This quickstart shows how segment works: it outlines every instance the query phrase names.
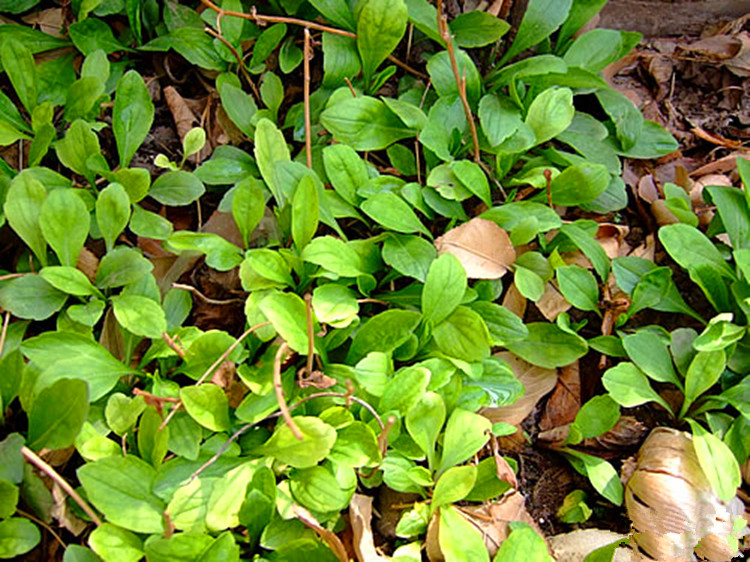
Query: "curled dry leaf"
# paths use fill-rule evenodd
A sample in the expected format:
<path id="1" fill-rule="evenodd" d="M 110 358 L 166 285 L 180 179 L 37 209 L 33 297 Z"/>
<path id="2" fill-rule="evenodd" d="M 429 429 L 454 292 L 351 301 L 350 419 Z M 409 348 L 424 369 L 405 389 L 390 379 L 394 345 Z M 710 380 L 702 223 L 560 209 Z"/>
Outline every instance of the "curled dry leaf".
<path id="1" fill-rule="evenodd" d="M 628 537 L 614 532 L 600 529 L 579 529 L 571 532 L 557 535 L 548 538 L 548 543 L 555 557 L 558 562 L 582 562 L 592 551 Z M 633 551 L 625 547 L 621 547 L 616 549 L 612 562 L 634 562 L 639 559 Z"/>
<path id="2" fill-rule="evenodd" d="M 361 494 L 354 494 L 350 503 L 349 510 L 350 522 L 352 527 L 354 547 L 358 562 L 381 562 L 391 559 L 378 554 L 375 548 L 371 526 L 372 512 L 372 498 Z"/>
<path id="3" fill-rule="evenodd" d="M 575 362 L 560 369 L 555 388 L 546 404 L 542 417 L 539 424 L 541 430 L 545 430 L 571 423 L 573 422 L 581 406 L 581 388 L 579 362 Z"/>
<path id="4" fill-rule="evenodd" d="M 625 504 L 634 529 L 634 540 L 639 549 L 655 560 L 693 560 L 693 551 L 713 561 L 730 561 L 735 554 L 727 539 L 732 534 L 734 521 L 745 509 L 737 496 L 728 504 L 720 501 L 713 491 L 699 464 L 690 435 L 670 428 L 659 427 L 653 430 L 639 451 L 636 467 L 625 488 Z"/>
<path id="5" fill-rule="evenodd" d="M 553 390 L 557 381 L 557 371 L 533 365 L 508 352 L 502 352 L 495 355 L 508 362 L 517 378 L 524 385 L 525 391 L 524 395 L 511 405 L 507 406 L 490 408 L 484 408 L 479 412 L 494 423 L 502 422 L 518 426 L 533 410 L 540 399 Z"/>
<path id="6" fill-rule="evenodd" d="M 475 218 L 460 226 L 454 228 L 434 241 L 439 254 L 450 253 L 457 257 L 466 270 L 468 278 L 477 279 L 496 279 L 502 277 L 516 258 L 516 253 L 507 233 L 495 223 L 484 219 Z"/>
<path id="7" fill-rule="evenodd" d="M 622 416 L 611 430 L 597 437 L 586 439 L 576 446 L 586 449 L 603 458 L 620 457 L 623 453 L 623 449 L 633 448 L 641 442 L 648 428 L 632 416 Z M 542 432 L 536 438 L 550 448 L 556 448 L 564 446 L 570 430 L 570 424 L 565 424 Z"/>
<path id="8" fill-rule="evenodd" d="M 293 503 L 291 509 L 295 516 L 306 526 L 316 532 L 321 539 L 325 542 L 340 562 L 348 562 L 349 558 L 348 554 L 343 544 L 337 535 L 331 531 L 321 526 L 314 516 L 308 510 L 301 506 Z"/>
<path id="9" fill-rule="evenodd" d="M 642 177 L 638 182 L 638 186 L 637 190 L 640 198 L 649 203 L 652 203 L 661 198 L 658 188 L 656 186 L 653 175 L 649 174 Z"/>

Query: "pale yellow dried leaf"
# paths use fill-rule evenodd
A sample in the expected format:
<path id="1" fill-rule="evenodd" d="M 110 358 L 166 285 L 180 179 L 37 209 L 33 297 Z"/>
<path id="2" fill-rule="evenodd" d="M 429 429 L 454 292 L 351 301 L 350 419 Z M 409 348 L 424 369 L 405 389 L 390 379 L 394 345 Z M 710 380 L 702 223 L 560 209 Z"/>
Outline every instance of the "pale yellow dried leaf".
<path id="1" fill-rule="evenodd" d="M 466 270 L 467 277 L 473 279 L 496 279 L 502 277 L 516 258 L 516 253 L 507 233 L 494 222 L 478 218 L 474 218 L 468 222 L 449 231 L 434 241 L 439 254 L 450 253 L 457 257 Z"/>
<path id="2" fill-rule="evenodd" d="M 391 559 L 379 555 L 375 549 L 371 525 L 372 513 L 372 497 L 359 494 L 354 494 L 350 503 L 349 510 L 350 522 L 352 527 L 353 539 L 353 544 L 358 562 L 381 562 Z"/>

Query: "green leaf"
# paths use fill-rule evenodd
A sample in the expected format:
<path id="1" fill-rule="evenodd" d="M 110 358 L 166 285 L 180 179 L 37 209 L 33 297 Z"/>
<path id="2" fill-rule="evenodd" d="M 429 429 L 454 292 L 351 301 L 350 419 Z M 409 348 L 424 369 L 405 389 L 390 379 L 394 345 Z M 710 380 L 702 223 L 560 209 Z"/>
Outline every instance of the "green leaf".
<path id="1" fill-rule="evenodd" d="M 479 165 L 468 160 L 456 160 L 450 163 L 450 167 L 462 185 L 472 193 L 478 197 L 489 207 L 492 203 L 489 182 Z"/>
<path id="2" fill-rule="evenodd" d="M 497 475 L 497 464 L 494 457 L 488 457 L 480 461 L 477 467 L 477 475 L 474 486 L 467 496 L 463 499 L 467 501 L 483 502 L 499 496 L 511 488 L 510 484 L 504 480 L 500 480 Z M 510 435 L 516 432 L 516 426 L 509 426 L 505 435 Z M 506 458 L 512 466 L 513 460 Z M 501 432 L 493 432 L 496 436 Z"/>
<path id="3" fill-rule="evenodd" d="M 253 117 L 257 111 L 257 105 L 252 95 L 246 93 L 238 86 L 228 81 L 220 82 L 217 81 L 222 106 L 229 117 L 239 130 L 247 136 L 252 138 L 254 129 L 253 122 Z"/>
<path id="4" fill-rule="evenodd" d="M 556 517 L 562 522 L 567 523 L 582 523 L 588 520 L 594 512 L 591 509 L 586 503 L 587 495 L 583 490 L 577 489 L 567 495 L 556 513 Z M 607 562 L 612 562 L 612 555 Z"/>
<path id="5" fill-rule="evenodd" d="M 567 18 L 563 24 L 558 35 L 558 46 L 565 46 L 568 41 L 587 23 L 598 13 L 608 0 L 574 0 Z"/>
<path id="6" fill-rule="evenodd" d="M 671 356 L 665 342 L 661 339 L 645 331 L 641 331 L 622 337 L 622 344 L 628 356 L 633 362 L 640 369 L 650 378 L 658 382 L 670 382 L 682 389 L 682 384 L 674 369 Z"/>
<path id="7" fill-rule="evenodd" d="M 433 338 L 439 349 L 448 356 L 470 362 L 480 361 L 490 355 L 490 339 L 488 330 L 481 316 L 473 310 L 464 306 L 458 306 L 452 314 L 433 329 Z"/>
<path id="8" fill-rule="evenodd" d="M 380 192 L 362 202 L 361 209 L 374 220 L 387 229 L 406 234 L 420 232 L 431 238 L 430 232 L 424 226 L 409 205 L 402 198 L 395 194 L 390 192 Z"/>
<path id="9" fill-rule="evenodd" d="M 345 86 L 345 79 L 354 80 L 361 72 L 361 62 L 357 48 L 356 39 L 331 33 L 323 33 L 322 43 L 324 75 L 322 85 L 327 88 L 334 88 Z M 298 56 L 302 61 L 302 52 Z"/>
<path id="10" fill-rule="evenodd" d="M 556 324 L 540 323 L 526 324 L 529 334 L 526 339 L 505 344 L 510 351 L 532 364 L 551 369 L 568 365 L 586 354 L 588 347 L 586 341 L 581 337 L 562 330 Z"/>
<path id="11" fill-rule="evenodd" d="M 254 178 L 248 178 L 236 184 L 232 201 L 232 214 L 243 238 L 244 247 L 248 247 L 251 235 L 255 229 L 260 223 L 265 211 L 265 204 L 263 193 L 262 186 L 258 180 Z"/>
<path id="12" fill-rule="evenodd" d="M 328 324 L 335 328 L 344 328 L 351 324 L 357 317 L 359 310 L 359 306 L 355 293 L 346 287 L 336 284 L 332 284 L 319 285 L 313 290 L 312 305 L 316 317 L 319 322 Z"/>
<path id="13" fill-rule="evenodd" d="M 154 119 L 154 107 L 147 88 L 141 76 L 136 71 L 132 70 L 124 74 L 117 84 L 116 93 L 113 110 L 113 130 L 117 144 L 120 165 L 123 169 L 128 166 L 133 156 L 148 134 Z"/>
<path id="14" fill-rule="evenodd" d="M 336 25 L 352 31 L 355 29 L 356 25 L 352 12 L 345 0 L 310 0 L 310 3 L 330 22 Z"/>
<path id="15" fill-rule="evenodd" d="M 13 180 L 7 192 L 3 209 L 8 222 L 13 229 L 38 258 L 42 265 L 46 265 L 46 249 L 47 245 L 43 233 L 41 216 L 43 205 L 47 196 L 47 191 L 37 179 L 27 176 L 19 176 Z"/>
<path id="16" fill-rule="evenodd" d="M 359 151 L 380 150 L 399 140 L 416 136 L 416 131 L 406 127 L 400 119 L 380 100 L 367 96 L 359 96 L 355 98 L 345 99 L 329 106 L 320 116 L 320 122 L 333 136 L 337 141 L 347 144 L 352 148 Z"/>
<path id="17" fill-rule="evenodd" d="M 33 55 L 24 43 L 10 37 L 3 40 L 0 49 L 0 58 L 4 69 L 19 99 L 27 111 L 31 114 L 37 102 L 37 71 Z"/>
<path id="18" fill-rule="evenodd" d="M 59 160 L 64 166 L 85 177 L 90 184 L 94 183 L 95 175 L 89 168 L 87 164 L 89 158 L 101 153 L 98 137 L 87 122 L 80 118 L 73 122 L 62 140 L 55 142 L 55 150 Z"/>
<path id="19" fill-rule="evenodd" d="M 165 240 L 173 233 L 173 225 L 169 220 L 156 213 L 145 210 L 138 205 L 134 205 L 129 227 L 132 232 L 141 237 L 159 240 Z"/>
<path id="20" fill-rule="evenodd" d="M 127 225 L 130 218 L 130 200 L 126 191 L 120 184 L 114 183 L 108 186 L 99 193 L 96 203 L 96 217 L 99 230 L 104 238 L 108 252 L 114 247 L 115 242 Z"/>
<path id="21" fill-rule="evenodd" d="M 385 412 L 394 410 L 400 412 L 403 416 L 413 407 L 425 391 L 430 380 L 431 374 L 428 368 L 416 366 L 410 366 L 399 370 L 392 379 L 386 383 L 383 392 L 380 403 L 380 410 Z"/>
<path id="22" fill-rule="evenodd" d="M 180 389 L 180 398 L 186 410 L 191 417 L 202 426 L 213 431 L 227 431 L 230 427 L 228 404 L 228 399 L 222 388 L 214 384 L 207 383 L 197 386 L 184 387 Z"/>
<path id="23" fill-rule="evenodd" d="M 707 266 L 714 270 L 723 277 L 734 279 L 735 275 L 719 251 L 704 234 L 694 227 L 684 224 L 673 224 L 660 228 L 658 234 L 660 240 L 671 257 L 682 267 L 691 272 L 700 266 Z"/>
<path id="24" fill-rule="evenodd" d="M 116 526 L 110 523 L 105 523 L 93 530 L 89 537 L 89 544 L 92 550 L 104 560 L 117 560 L 123 562 L 137 562 L 144 556 L 142 540 L 131 532 Z"/>
<path id="25" fill-rule="evenodd" d="M 171 430 L 169 424 L 160 430 L 163 419 L 161 414 L 157 411 L 155 407 L 148 407 L 144 412 L 141 418 L 137 434 L 137 438 L 138 450 L 141 458 L 156 468 L 162 463 L 167 453 L 167 448 Z"/>
<path id="26" fill-rule="evenodd" d="M 477 466 L 462 466 L 447 469 L 439 478 L 434 489 L 430 508 L 432 512 L 443 506 L 451 504 L 462 500 L 467 496 L 474 486 L 477 476 Z"/>
<path id="27" fill-rule="evenodd" d="M 294 194 L 292 205 L 292 237 L 295 243 L 297 250 L 300 251 L 312 240 L 318 227 L 319 208 L 318 193 L 318 189 L 311 175 L 302 178 L 298 184 Z"/>
<path id="28" fill-rule="evenodd" d="M 685 401 L 682 407 L 681 415 L 684 415 L 690 404 L 694 401 L 702 394 L 711 388 L 716 383 L 726 367 L 726 356 L 723 350 L 715 351 L 701 351 L 696 354 L 690 364 L 685 379 Z"/>
<path id="29" fill-rule="evenodd" d="M 337 438 L 333 448 L 330 453 L 329 459 L 338 464 L 354 467 L 368 466 L 380 463 L 382 459 L 376 435 L 372 428 L 362 422 L 354 421 L 349 425 L 337 431 Z"/>
<path id="30" fill-rule="evenodd" d="M 306 315 L 306 307 L 304 302 L 298 295 L 291 293 L 272 292 L 260 303 L 260 309 L 273 325 L 279 334 L 294 351 L 307 355 L 309 342 L 307 330 Z"/>
<path id="31" fill-rule="evenodd" d="M 117 383 L 121 377 L 131 374 L 135 371 L 116 359 L 102 346 L 90 338 L 70 332 L 46 332 L 38 336 L 25 340 L 20 348 L 23 354 L 40 369 L 35 386 L 36 392 L 48 386 L 60 379 L 74 377 L 88 382 L 90 401 L 95 402 L 109 392 Z"/>
<path id="32" fill-rule="evenodd" d="M 507 33 L 510 28 L 510 24 L 503 20 L 486 12 L 478 10 L 463 13 L 450 22 L 449 26 L 454 38 L 455 43 L 460 47 L 467 48 L 476 48 L 485 46 L 494 43 Z"/>
<path id="33" fill-rule="evenodd" d="M 354 249 L 341 240 L 330 236 L 321 236 L 313 239 L 302 251 L 302 260 L 318 265 L 331 272 L 343 277 L 356 277 L 365 273 L 362 268 L 361 259 Z"/>
<path id="34" fill-rule="evenodd" d="M 119 436 L 121 436 L 132 428 L 135 424 L 138 417 L 146 407 L 145 401 L 142 396 L 138 396 L 130 398 L 121 393 L 115 393 L 109 396 L 104 412 L 107 425 Z"/>
<path id="35" fill-rule="evenodd" d="M 160 305 L 151 299 L 143 296 L 135 295 L 119 295 L 111 298 L 114 314 L 119 324 L 134 335 L 156 339 L 160 339 L 163 333 L 167 331 L 167 323 L 164 311 Z"/>
<path id="36" fill-rule="evenodd" d="M 240 279 L 246 289 L 251 290 L 251 285 L 253 281 L 251 275 L 254 273 L 277 284 L 289 286 L 293 286 L 294 282 L 290 274 L 289 266 L 279 252 L 264 248 L 250 250 L 246 253 L 246 257 L 240 267 Z"/>
<path id="37" fill-rule="evenodd" d="M 68 27 L 68 31 L 70 38 L 77 49 L 87 56 L 99 49 L 103 50 L 107 54 L 122 50 L 130 51 L 125 46 L 115 39 L 113 31 L 108 24 L 101 20 L 96 18 L 87 18 L 82 21 L 72 24 Z"/>
<path id="38" fill-rule="evenodd" d="M 707 189 L 718 210 L 719 215 L 735 251 L 750 247 L 750 204 L 740 189 L 729 187 L 709 186 Z"/>
<path id="39" fill-rule="evenodd" d="M 515 38 L 512 44 L 498 64 L 502 65 L 530 47 L 540 43 L 554 32 L 566 19 L 570 10 L 573 0 L 530 0 Z"/>
<path id="40" fill-rule="evenodd" d="M 441 51 L 431 57 L 427 65 L 427 69 L 434 87 L 441 97 L 445 97 L 459 94 L 458 88 L 450 56 L 447 51 Z M 482 84 L 480 75 L 472 59 L 462 49 L 455 49 L 456 62 L 459 74 L 466 83 L 466 96 L 472 106 L 478 102 L 481 95 Z"/>
<path id="41" fill-rule="evenodd" d="M 443 449 L 442 456 L 437 473 L 442 474 L 448 469 L 462 463 L 470 458 L 480 450 L 488 441 L 492 424 L 488 419 L 482 416 L 460 408 L 456 408 L 448 419 L 443 440 Z"/>
<path id="42" fill-rule="evenodd" d="M 246 491 L 251 481 L 257 465 L 251 461 L 246 462 L 224 474 L 215 482 L 206 506 L 206 523 L 209 530 L 215 532 L 239 525 L 239 513 L 246 495 Z M 219 557 L 216 562 L 222 561 Z"/>
<path id="43" fill-rule="evenodd" d="M 197 200 L 205 191 L 205 187 L 201 180 L 194 174 L 181 170 L 175 170 L 164 173 L 155 180 L 148 194 L 161 204 L 169 206 L 182 206 L 187 205 Z"/>
<path id="44" fill-rule="evenodd" d="M 344 200 L 353 205 L 358 204 L 357 189 L 369 180 L 369 176 L 367 166 L 352 147 L 345 144 L 336 144 L 323 148 L 323 158 L 326 174 L 335 190 Z"/>
<path id="45" fill-rule="evenodd" d="M 77 191 L 72 189 L 56 189 L 49 194 L 43 203 L 39 220 L 44 238 L 55 252 L 62 265 L 75 267 L 81 250 L 84 245 L 89 233 L 90 218 L 86 206 L 81 197 L 77 196 Z"/>
<path id="46" fill-rule="evenodd" d="M 408 16 L 407 8 L 403 0 L 364 0 L 357 8 L 359 12 L 357 20 L 357 45 L 362 61 L 363 77 L 366 85 L 370 87 L 374 73 L 380 65 L 396 47 L 405 33 Z"/>
<path id="47" fill-rule="evenodd" d="M 589 271 L 577 265 L 560 266 L 555 270 L 560 291 L 569 303 L 581 310 L 595 311 L 599 315 L 599 289 L 595 278 Z"/>
<path id="48" fill-rule="evenodd" d="M 264 180 L 274 196 L 279 206 L 283 206 L 286 201 L 282 187 L 275 179 L 274 172 L 277 163 L 291 161 L 289 150 L 282 134 L 269 119 L 261 119 L 257 124 L 255 134 L 255 148 L 254 152 L 258 167 Z"/>
<path id="49" fill-rule="evenodd" d="M 679 145 L 672 135 L 659 124 L 645 119 L 643 123 L 641 132 L 636 141 L 635 145 L 628 149 L 612 146 L 619 155 L 627 158 L 648 159 L 657 158 L 667 155 L 677 150 Z"/>
<path id="50" fill-rule="evenodd" d="M 422 313 L 426 322 L 431 322 L 435 327 L 452 314 L 462 301 L 467 287 L 467 281 L 466 272 L 457 258 L 451 254 L 444 254 L 433 261 L 428 272 L 422 294 Z"/>
<path id="51" fill-rule="evenodd" d="M 352 343 L 346 360 L 347 364 L 354 364 L 371 352 L 378 351 L 389 353 L 393 351 L 408 340 L 420 322 L 422 317 L 420 313 L 412 311 L 393 309 L 381 313 L 374 316 L 358 329 L 352 339 Z"/>
<path id="52" fill-rule="evenodd" d="M 262 32 L 256 41 L 252 53 L 252 57 L 248 66 L 252 72 L 257 73 L 265 69 L 266 64 L 266 60 L 269 56 L 276 48 L 286 34 L 287 28 L 286 23 L 279 23 L 271 26 Z"/>
<path id="53" fill-rule="evenodd" d="M 653 401 L 664 407 L 668 412 L 672 413 L 671 407 L 652 388 L 646 376 L 633 363 L 623 362 L 607 370 L 602 379 L 602 383 L 614 400 L 622 406 L 630 408 Z"/>
<path id="54" fill-rule="evenodd" d="M 340 511 L 348 506 L 354 491 L 353 489 L 344 489 L 344 485 L 328 467 L 322 466 L 315 466 L 296 471 L 290 476 L 290 490 L 295 500 L 305 507 L 317 513 L 327 513 Z"/>
<path id="55" fill-rule="evenodd" d="M 581 474 L 588 477 L 594 488 L 603 496 L 616 505 L 622 505 L 624 492 L 622 484 L 617 473 L 610 463 L 603 459 L 576 451 L 571 449 L 565 448 L 563 451 L 570 461 L 572 466 Z"/>
<path id="56" fill-rule="evenodd" d="M 566 236 L 580 249 L 593 265 L 596 272 L 602 282 L 606 282 L 609 277 L 610 261 L 606 253 L 602 247 L 594 238 L 578 225 L 574 223 L 569 223 L 561 226 L 560 231 Z M 565 172 L 558 177 L 558 178 L 565 174 Z"/>
<path id="57" fill-rule="evenodd" d="M 108 253 L 101 259 L 95 280 L 95 284 L 101 289 L 118 287 L 134 283 L 153 270 L 153 264 L 134 249 L 125 247 L 118 247 Z"/>
<path id="58" fill-rule="evenodd" d="M 594 201 L 598 197 L 607 189 L 610 181 L 610 173 L 604 165 L 584 163 L 571 166 L 552 179 L 550 188 L 553 203 L 559 205 L 576 206 Z"/>
<path id="59" fill-rule="evenodd" d="M 433 244 L 421 237 L 408 235 L 392 234 L 385 240 L 382 250 L 382 258 L 385 263 L 400 273 L 423 282 L 425 281 L 431 264 L 436 258 L 437 252 Z"/>
<path id="60" fill-rule="evenodd" d="M 41 534 L 37 526 L 27 519 L 19 517 L 13 517 L 0 522 L 0 558 L 4 558 L 11 559 L 31 551 L 41 540 Z"/>
<path id="61" fill-rule="evenodd" d="M 279 424 L 271 437 L 265 444 L 254 449 L 260 454 L 272 456 L 282 462 L 296 468 L 307 468 L 315 465 L 326 457 L 333 446 L 336 439 L 336 431 L 333 427 L 314 417 L 297 416 L 293 418 L 303 436 L 303 440 L 298 440 L 292 433 L 288 426 L 283 422 Z"/>
<path id="62" fill-rule="evenodd" d="M 644 125 L 644 119 L 638 108 L 634 105 L 632 101 L 621 93 L 613 89 L 603 89 L 596 92 L 597 98 L 605 111 L 610 117 L 614 123 L 620 145 L 626 150 L 630 150 L 637 142 Z"/>
<path id="63" fill-rule="evenodd" d="M 506 346 L 507 343 L 525 339 L 528 335 L 528 330 L 519 317 L 506 308 L 495 303 L 484 301 L 475 301 L 468 306 L 480 315 L 488 328 L 491 344 L 498 346 Z"/>
<path id="64" fill-rule="evenodd" d="M 405 421 L 407 429 L 410 435 L 426 455 L 430 469 L 435 469 L 435 444 L 446 417 L 446 409 L 444 401 L 439 394 L 432 392 L 426 392 L 419 399 L 407 412 Z"/>
<path id="65" fill-rule="evenodd" d="M 0 519 L 6 519 L 10 517 L 16 512 L 19 496 L 19 488 L 7 480 L 2 479 L 0 482 Z"/>
<path id="66" fill-rule="evenodd" d="M 740 468 L 733 454 L 727 445 L 716 436 L 708 432 L 694 420 L 685 420 L 690 424 L 693 434 L 692 442 L 701 468 L 719 499 L 726 503 L 730 502 L 735 496 L 737 489 L 741 486 L 742 479 Z"/>
<path id="67" fill-rule="evenodd" d="M 581 439 L 588 439 L 600 436 L 612 429 L 620 418 L 620 410 L 618 404 L 607 394 L 593 397 L 587 402 L 582 407 L 577 414 L 575 419 L 571 427 L 571 431 L 568 443 L 580 442 Z"/>
<path id="68" fill-rule="evenodd" d="M 440 518 L 438 539 L 441 551 L 446 560 L 453 562 L 489 562 L 489 556 L 483 538 L 472 523 L 470 523 L 454 506 L 447 506 L 440 509 Z"/>
<path id="69" fill-rule="evenodd" d="M 549 554 L 547 545 L 545 541 L 534 529 L 524 522 L 516 521 L 509 523 L 512 530 L 509 537 L 503 541 L 492 562 L 511 562 L 522 559 L 529 562 L 553 562 L 554 560 Z"/>
<path id="70" fill-rule="evenodd" d="M 37 320 L 45 320 L 60 310 L 67 299 L 67 295 L 56 289 L 42 277 L 32 274 L 28 274 L 21 277 L 10 280 L 0 288 L 0 306 L 19 318 Z"/>
<path id="71" fill-rule="evenodd" d="M 148 464 L 133 455 L 123 457 L 109 457 L 81 466 L 77 471 L 77 475 L 90 501 L 110 522 L 123 528 L 138 533 L 162 533 L 164 528 L 163 512 L 165 505 L 151 490 L 157 472 Z"/>
<path id="72" fill-rule="evenodd" d="M 47 449 L 62 449 L 71 445 L 81 429 L 88 413 L 88 393 L 87 384 L 81 379 L 60 379 L 50 386 L 41 391 L 34 401 L 29 417 L 29 433 L 28 437 L 29 447 L 36 450 Z"/>
<path id="73" fill-rule="evenodd" d="M 642 35 L 631 32 L 624 32 L 608 29 L 594 29 L 584 33 L 576 38 L 572 45 L 565 51 L 564 59 L 569 66 L 583 68 L 596 73 L 601 71 L 610 64 L 625 56 L 641 39 Z"/>
<path id="74" fill-rule="evenodd" d="M 181 230 L 171 234 L 167 241 L 166 245 L 169 250 L 178 253 L 185 251 L 196 251 L 206 254 L 206 265 L 220 271 L 229 271 L 242 263 L 242 249 L 217 234 L 206 232 L 194 232 L 186 230 Z"/>
<path id="75" fill-rule="evenodd" d="M 553 87 L 544 91 L 535 98 L 529 107 L 525 121 L 528 126 L 533 130 L 536 138 L 536 143 L 540 144 L 549 140 L 566 130 L 572 122 L 575 114 L 575 109 L 573 105 L 573 92 L 568 88 Z"/>

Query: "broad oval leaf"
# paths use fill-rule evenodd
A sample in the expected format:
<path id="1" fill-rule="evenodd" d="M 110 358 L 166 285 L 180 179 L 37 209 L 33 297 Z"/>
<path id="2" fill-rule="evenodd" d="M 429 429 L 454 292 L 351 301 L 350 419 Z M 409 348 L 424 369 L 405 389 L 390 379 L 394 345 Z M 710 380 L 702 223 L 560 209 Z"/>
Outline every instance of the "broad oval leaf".
<path id="1" fill-rule="evenodd" d="M 272 456 L 282 462 L 296 468 L 305 468 L 314 466 L 328 455 L 336 440 L 336 429 L 316 417 L 296 416 L 294 421 L 304 438 L 300 440 L 296 438 L 289 427 L 283 421 L 279 424 L 271 437 L 266 443 L 255 449 L 261 454 Z"/>
<path id="2" fill-rule="evenodd" d="M 363 75 L 366 85 L 370 85 L 373 76 L 378 67 L 396 47 L 405 33 L 408 17 L 407 8 L 403 0 L 366 0 L 358 6 L 357 35 L 357 45 L 362 61 Z"/>
<path id="3" fill-rule="evenodd" d="M 527 324 L 529 335 L 523 340 L 511 342 L 506 345 L 509 350 L 532 364 L 551 369 L 568 365 L 586 354 L 588 350 L 588 346 L 585 340 L 579 336 L 562 330 L 554 324 L 540 323 Z"/>
<path id="4" fill-rule="evenodd" d="M 506 273 L 507 269 L 515 260 L 516 254 L 512 244 L 506 232 L 493 222 L 483 219 L 475 218 L 449 231 L 444 235 L 436 239 L 435 243 L 439 254 L 450 253 L 457 257 L 466 271 L 467 277 L 471 279 L 496 279 L 501 277 Z"/>
<path id="5" fill-rule="evenodd" d="M 205 186 L 196 175 L 182 170 L 174 170 L 161 175 L 153 184 L 148 194 L 163 205 L 172 206 L 182 206 L 187 205 L 197 200 L 205 191 Z"/>
<path id="6" fill-rule="evenodd" d="M 206 383 L 198 386 L 188 386 L 180 389 L 180 398 L 188 414 L 202 426 L 213 431 L 227 431 L 230 427 L 228 401 L 227 397 L 222 388 L 212 383 Z"/>
<path id="7" fill-rule="evenodd" d="M 167 331 L 167 322 L 165 312 L 159 304 L 151 299 L 143 296 L 129 294 L 112 297 L 113 311 L 118 323 L 124 328 L 135 335 L 157 339 L 161 338 L 163 333 Z"/>
<path id="8" fill-rule="evenodd" d="M 29 447 L 36 450 L 47 449 L 62 449 L 72 445 L 82 427 L 88 413 L 88 388 L 85 381 L 78 379 L 60 379 L 50 386 L 42 390 L 34 400 L 29 416 L 29 433 L 28 437 Z"/>
<path id="9" fill-rule="evenodd" d="M 117 85 L 112 121 L 121 167 L 126 168 L 130 163 L 131 159 L 146 137 L 151 127 L 154 117 L 154 106 L 142 77 L 133 69 L 124 74 Z"/>
<path id="10" fill-rule="evenodd" d="M 365 200 L 361 205 L 362 210 L 374 220 L 387 229 L 406 234 L 420 232 L 431 238 L 431 233 L 424 226 L 410 206 L 399 196 L 390 192 L 380 192 Z"/>
<path id="11" fill-rule="evenodd" d="M 422 311 L 425 321 L 437 325 L 453 313 L 463 299 L 467 286 L 467 279 L 466 272 L 457 258 L 450 254 L 443 254 L 431 263 L 422 293 Z"/>

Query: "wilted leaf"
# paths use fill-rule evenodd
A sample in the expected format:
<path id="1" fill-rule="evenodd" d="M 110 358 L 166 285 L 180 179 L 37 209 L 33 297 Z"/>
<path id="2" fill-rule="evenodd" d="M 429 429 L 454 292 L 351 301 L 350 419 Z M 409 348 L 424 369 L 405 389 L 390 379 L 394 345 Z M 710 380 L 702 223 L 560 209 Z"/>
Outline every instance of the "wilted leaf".
<path id="1" fill-rule="evenodd" d="M 457 257 L 466 270 L 468 278 L 479 279 L 496 279 L 501 277 L 506 273 L 507 269 L 516 259 L 516 254 L 508 234 L 493 222 L 478 218 L 474 218 L 468 222 L 449 231 L 444 235 L 435 240 L 435 244 L 440 254 L 449 253 Z"/>

